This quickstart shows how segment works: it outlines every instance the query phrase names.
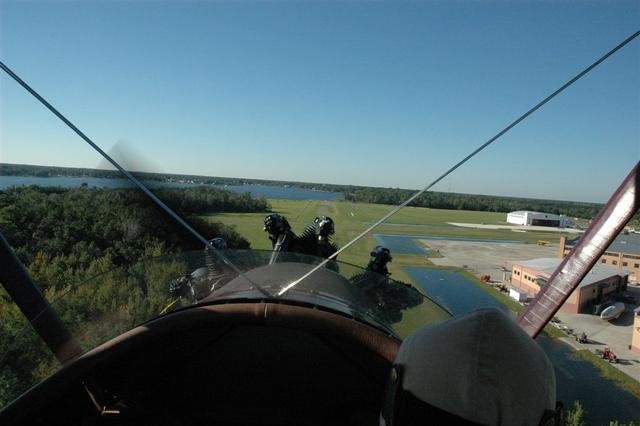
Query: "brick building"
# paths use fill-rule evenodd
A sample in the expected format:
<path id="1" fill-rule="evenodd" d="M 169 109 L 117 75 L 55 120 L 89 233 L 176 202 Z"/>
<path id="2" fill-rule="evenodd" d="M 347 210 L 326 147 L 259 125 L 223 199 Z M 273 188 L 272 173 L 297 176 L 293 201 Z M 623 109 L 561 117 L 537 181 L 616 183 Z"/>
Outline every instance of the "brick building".
<path id="1" fill-rule="evenodd" d="M 617 268 L 607 266 L 595 265 L 562 306 L 561 311 L 569 313 L 593 313 L 593 306 L 626 289 L 627 279 L 627 273 Z M 561 262 L 559 258 L 540 258 L 512 264 L 511 286 L 533 298 L 547 282 L 550 276 Z"/>
<path id="2" fill-rule="evenodd" d="M 629 273 L 629 281 L 636 282 L 640 279 L 640 234 L 630 233 L 628 234 L 621 234 L 617 236 L 599 260 L 599 264 L 614 267 Z M 565 237 L 560 237 L 559 256 L 563 258 L 567 255 L 576 243 L 578 239 L 569 240 Z"/>
<path id="3" fill-rule="evenodd" d="M 633 311 L 634 317 L 632 336 L 631 350 L 635 352 L 640 354 L 640 306 Z"/>

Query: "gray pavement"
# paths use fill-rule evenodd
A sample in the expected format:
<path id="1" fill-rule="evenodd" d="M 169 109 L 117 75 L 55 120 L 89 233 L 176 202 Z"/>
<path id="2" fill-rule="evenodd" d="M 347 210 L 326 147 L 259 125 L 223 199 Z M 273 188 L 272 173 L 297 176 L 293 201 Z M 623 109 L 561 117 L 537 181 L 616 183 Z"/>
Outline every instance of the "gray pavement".
<path id="1" fill-rule="evenodd" d="M 605 346 L 609 346 L 619 359 L 619 363 L 614 365 L 636 380 L 640 381 L 640 355 L 629 349 L 633 328 L 633 309 L 638 306 L 637 302 L 635 305 L 626 304 L 626 310 L 620 318 L 611 322 L 602 320 L 598 316 L 586 314 L 570 314 L 559 312 L 555 316 L 566 326 L 572 328 L 574 334 L 586 333 L 589 340 L 588 344 L 580 344 L 571 337 L 561 339 L 578 349 L 588 349 L 594 352 L 603 350 Z M 640 300 L 640 287 L 629 285 L 628 292 L 635 295 L 637 300 Z"/>
<path id="2" fill-rule="evenodd" d="M 444 258 L 429 258 L 435 265 L 465 267 L 477 275 L 490 275 L 493 280 L 501 281 L 503 274 L 501 268 L 504 267 L 510 271 L 513 263 L 519 261 L 542 257 L 556 257 L 558 252 L 558 245 L 540 246 L 535 244 L 478 242 L 419 239 L 420 243 L 435 251 L 436 249 Z"/>
<path id="3" fill-rule="evenodd" d="M 544 226 L 535 226 L 527 225 L 529 226 L 519 225 L 490 225 L 486 224 L 464 223 L 448 222 L 448 224 L 456 226 L 463 227 L 479 229 L 508 229 L 520 231 L 535 231 L 552 232 L 575 233 L 582 233 L 585 231 L 579 229 L 571 228 L 548 227 Z"/>

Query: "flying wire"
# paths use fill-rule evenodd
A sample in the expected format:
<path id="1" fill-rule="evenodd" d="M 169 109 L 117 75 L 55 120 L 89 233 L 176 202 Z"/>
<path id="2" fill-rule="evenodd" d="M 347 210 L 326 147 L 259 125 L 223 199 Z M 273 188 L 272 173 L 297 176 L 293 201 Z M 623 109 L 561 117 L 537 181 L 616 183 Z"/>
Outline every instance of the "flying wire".
<path id="1" fill-rule="evenodd" d="M 608 58 L 640 35 L 640 31 L 637 31 L 598 59 L 564 84 L 516 119 L 494 136 L 480 146 L 422 189 L 418 191 L 402 203 L 394 208 L 373 224 L 330 256 L 296 280 L 281 289 L 278 295 L 279 297 L 308 277 L 355 243 L 421 195 L 427 191 L 470 159 L 490 145 L 506 133 L 540 108 L 563 91 L 603 62 Z"/>
<path id="2" fill-rule="evenodd" d="M 142 183 L 130 173 L 122 167 L 62 114 L 41 96 L 1 61 L 0 62 L 0 67 L 4 71 L 32 95 L 70 128 L 96 151 L 132 182 L 163 210 L 197 239 L 216 254 L 218 258 L 245 279 L 266 297 L 272 297 L 269 293 L 260 286 L 250 280 L 228 259 L 212 244 L 162 201 Z"/>

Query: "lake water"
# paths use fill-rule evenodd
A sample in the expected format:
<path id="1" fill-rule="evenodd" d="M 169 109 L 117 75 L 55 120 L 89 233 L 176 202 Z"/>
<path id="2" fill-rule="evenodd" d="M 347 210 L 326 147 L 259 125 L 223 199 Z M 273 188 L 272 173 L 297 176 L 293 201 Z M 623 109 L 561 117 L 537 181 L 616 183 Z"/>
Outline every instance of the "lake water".
<path id="1" fill-rule="evenodd" d="M 470 312 L 475 309 L 486 307 L 490 307 L 508 310 L 498 301 L 472 283 L 464 276 L 460 274 L 449 270 L 433 269 L 417 267 L 407 267 L 405 270 L 415 282 L 419 284 L 426 292 L 427 294 L 446 307 L 455 315 L 461 315 Z"/>
<path id="2" fill-rule="evenodd" d="M 114 188 L 133 187 L 132 183 L 125 179 L 120 179 L 85 177 L 44 177 L 22 176 L 0 176 L 0 189 L 5 189 L 14 186 L 26 186 L 30 185 L 63 187 L 68 188 L 80 187 L 85 182 L 89 187 L 104 188 Z M 239 193 L 249 193 L 254 197 L 262 197 L 276 199 L 303 200 L 339 200 L 343 198 L 343 193 L 320 191 L 291 187 L 249 184 L 245 185 L 206 185 Z M 198 185 L 185 183 L 148 181 L 144 183 L 150 187 L 193 187 Z"/>
<path id="3" fill-rule="evenodd" d="M 541 335 L 536 340 L 553 363 L 557 381 L 557 398 L 568 407 L 572 406 L 574 400 L 580 400 L 587 413 L 587 424 L 609 424 L 609 420 L 619 420 L 624 422 L 637 421 L 640 417 L 640 401 L 631 394 L 617 387 L 614 382 L 602 378 L 595 366 L 588 362 L 572 359 L 573 349 L 559 341 Z M 421 286 L 431 297 L 448 307 L 454 315 L 461 315 L 482 307 L 495 307 L 507 309 L 494 298 L 479 288 L 463 275 L 452 271 L 428 268 L 409 267 L 404 269 L 417 284 Z"/>
<path id="4" fill-rule="evenodd" d="M 382 245 L 390 250 L 392 254 L 410 254 L 427 255 L 430 251 L 417 241 L 415 240 L 420 237 L 412 236 L 393 235 L 379 234 L 372 234 L 378 244 Z"/>

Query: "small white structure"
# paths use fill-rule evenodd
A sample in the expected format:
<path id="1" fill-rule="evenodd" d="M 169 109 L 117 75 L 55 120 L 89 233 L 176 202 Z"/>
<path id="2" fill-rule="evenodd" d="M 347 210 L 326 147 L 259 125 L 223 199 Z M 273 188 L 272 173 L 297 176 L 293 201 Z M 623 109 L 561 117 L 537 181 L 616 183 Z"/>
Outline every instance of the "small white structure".
<path id="1" fill-rule="evenodd" d="M 524 211 L 515 211 L 507 214 L 507 223 L 513 224 L 516 225 L 529 225 L 529 214 L 532 212 Z"/>
<path id="2" fill-rule="evenodd" d="M 573 220 L 565 215 L 557 215 L 549 213 L 528 211 L 515 211 L 507 214 L 507 222 L 511 224 L 525 226 L 538 226 L 561 227 L 573 227 Z"/>
<path id="3" fill-rule="evenodd" d="M 525 302 L 528 298 L 528 297 L 527 293 L 519 290 L 515 288 L 510 288 L 509 292 L 509 296 L 519 302 Z"/>

